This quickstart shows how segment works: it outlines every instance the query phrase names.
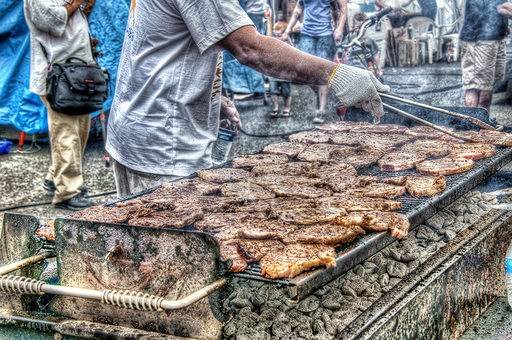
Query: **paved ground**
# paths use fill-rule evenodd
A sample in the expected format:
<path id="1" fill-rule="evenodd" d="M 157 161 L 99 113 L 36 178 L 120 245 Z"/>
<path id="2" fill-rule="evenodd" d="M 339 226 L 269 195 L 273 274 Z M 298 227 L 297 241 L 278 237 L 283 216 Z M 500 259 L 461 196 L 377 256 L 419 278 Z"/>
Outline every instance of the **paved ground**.
<path id="1" fill-rule="evenodd" d="M 29 139 L 22 152 L 18 152 L 16 144 L 8 155 L 0 155 L 0 223 L 4 212 L 28 214 L 38 217 L 42 223 L 71 213 L 71 211 L 54 208 L 50 203 L 53 196 L 44 190 L 41 185 L 50 161 L 49 145 L 40 141 L 30 149 Z M 267 144 L 282 141 L 290 134 L 299 130 L 311 129 L 315 126 L 312 122 L 316 103 L 312 91 L 306 85 L 293 85 L 292 115 L 288 118 L 270 118 L 271 105 L 265 105 L 262 98 L 243 98 L 239 95 L 234 99 L 243 120 L 244 129 L 233 145 L 230 157 L 258 152 Z M 463 92 L 461 86 L 460 64 L 437 63 L 413 68 L 384 68 L 384 80 L 391 85 L 393 92 L 424 103 L 439 106 L 463 106 Z M 84 162 L 84 178 L 89 191 L 89 195 L 97 205 L 116 200 L 112 169 L 105 164 L 101 135 L 93 132 L 86 152 Z M 510 338 L 510 325 L 512 325 L 512 314 L 503 300 L 498 300 L 489 311 L 473 329 L 468 331 L 464 339 L 497 339 Z M 494 98 L 491 115 L 499 124 L 512 127 L 512 108 L 505 93 L 498 93 Z M 337 99 L 331 94 L 327 116 L 328 121 L 339 120 L 335 108 L 338 104 Z M 499 322 L 489 322 L 485 320 L 498 320 Z"/>

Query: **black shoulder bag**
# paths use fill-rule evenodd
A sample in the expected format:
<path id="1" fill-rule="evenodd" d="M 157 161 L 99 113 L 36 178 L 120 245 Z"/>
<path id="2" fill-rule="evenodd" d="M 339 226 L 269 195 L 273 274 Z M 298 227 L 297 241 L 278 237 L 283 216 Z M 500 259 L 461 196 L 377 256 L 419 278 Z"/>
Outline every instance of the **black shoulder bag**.
<path id="1" fill-rule="evenodd" d="M 75 58 L 70 58 L 64 63 L 58 63 L 50 64 L 51 68 L 47 76 L 47 99 L 52 109 L 58 112 L 73 115 L 79 115 L 88 114 L 101 109 L 104 101 L 108 98 L 108 83 L 109 75 L 107 71 L 96 64 L 90 65 L 79 59 Z M 44 47 L 41 44 L 45 56 L 48 60 Z M 78 62 L 73 61 L 78 59 Z"/>

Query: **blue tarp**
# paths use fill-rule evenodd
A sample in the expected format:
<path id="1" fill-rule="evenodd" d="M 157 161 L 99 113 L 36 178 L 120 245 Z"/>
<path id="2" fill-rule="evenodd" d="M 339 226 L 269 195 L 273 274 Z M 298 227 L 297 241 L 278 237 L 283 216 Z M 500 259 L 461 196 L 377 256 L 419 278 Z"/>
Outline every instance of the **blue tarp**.
<path id="1" fill-rule="evenodd" d="M 29 91 L 30 60 L 30 43 L 29 30 L 23 16 L 23 0 L 0 0 L 0 7 L 0 124 L 13 125 L 18 129 L 28 134 L 43 133 L 48 132 L 46 109 L 38 96 Z M 98 61 L 100 65 L 108 70 L 111 75 L 111 79 L 109 87 L 109 97 L 104 104 L 104 110 L 108 110 L 111 105 L 116 79 L 118 63 L 121 52 L 125 28 L 130 6 L 130 0 L 102 0 L 96 2 L 89 20 L 91 36 L 99 40 L 98 51 L 102 51 L 103 55 Z M 97 116 L 100 112 L 92 113 L 92 117 Z"/>

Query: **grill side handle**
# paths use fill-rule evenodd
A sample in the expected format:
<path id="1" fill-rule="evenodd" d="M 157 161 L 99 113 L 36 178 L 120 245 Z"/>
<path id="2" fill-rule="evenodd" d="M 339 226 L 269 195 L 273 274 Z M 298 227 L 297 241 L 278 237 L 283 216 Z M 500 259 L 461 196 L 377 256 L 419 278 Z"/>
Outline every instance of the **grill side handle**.
<path id="1" fill-rule="evenodd" d="M 12 292 L 22 294 L 33 294 L 42 295 L 46 293 L 50 294 L 82 298 L 100 301 L 105 304 L 112 305 L 123 308 L 144 311 L 152 311 L 175 310 L 187 307 L 207 296 L 224 286 L 228 281 L 224 278 L 220 279 L 180 300 L 170 300 L 140 292 L 124 290 L 103 290 L 103 291 L 54 285 L 48 284 L 44 281 L 32 279 L 20 276 L 8 275 L 4 275 L 0 277 L 0 290 L 7 292 Z"/>

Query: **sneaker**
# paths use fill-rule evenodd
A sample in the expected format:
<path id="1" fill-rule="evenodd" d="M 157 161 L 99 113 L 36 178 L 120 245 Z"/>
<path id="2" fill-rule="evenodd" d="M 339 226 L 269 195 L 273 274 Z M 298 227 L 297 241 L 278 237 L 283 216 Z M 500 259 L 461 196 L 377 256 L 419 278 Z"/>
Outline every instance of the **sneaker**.
<path id="1" fill-rule="evenodd" d="M 324 123 L 326 118 L 324 113 L 320 111 L 316 111 L 316 115 L 314 119 L 313 118 L 313 123 L 317 123 L 320 124 Z"/>
<path id="2" fill-rule="evenodd" d="M 66 201 L 59 203 L 55 204 L 55 207 L 65 209 L 77 211 L 93 206 L 94 204 L 92 200 L 81 195 L 77 195 Z"/>
<path id="3" fill-rule="evenodd" d="M 56 188 L 53 181 L 45 180 L 44 181 L 43 185 L 42 185 L 44 189 L 50 192 L 54 192 L 56 189 Z"/>

